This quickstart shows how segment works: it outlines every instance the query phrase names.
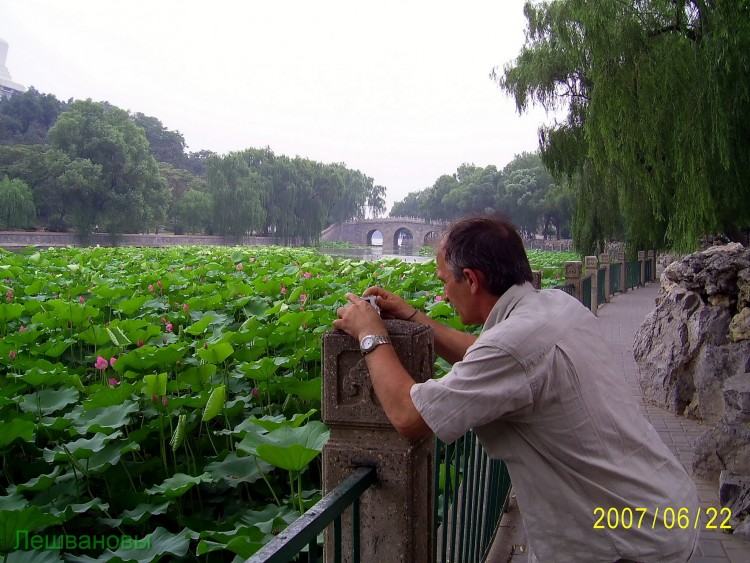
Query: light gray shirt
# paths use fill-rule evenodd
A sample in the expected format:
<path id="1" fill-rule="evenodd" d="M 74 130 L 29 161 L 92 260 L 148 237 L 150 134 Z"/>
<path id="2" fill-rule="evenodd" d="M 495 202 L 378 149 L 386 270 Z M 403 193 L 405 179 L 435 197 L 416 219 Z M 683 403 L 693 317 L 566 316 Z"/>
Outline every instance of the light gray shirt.
<path id="1" fill-rule="evenodd" d="M 598 319 L 575 299 L 558 290 L 537 291 L 529 283 L 513 286 L 499 299 L 487 319 L 480 336 L 447 376 L 412 386 L 411 399 L 429 427 L 447 444 L 473 428 L 490 457 L 503 460 L 507 465 L 533 552 L 540 562 L 595 561 L 613 562 L 621 558 L 642 561 L 678 562 L 688 560 L 698 534 L 692 525 L 698 504 L 697 490 L 690 477 L 639 411 L 621 373 L 614 369 L 611 355 L 600 334 Z M 628 527 L 608 525 L 606 515 L 610 508 L 617 510 L 618 521 L 631 510 L 634 522 Z M 665 529 L 663 515 L 676 517 L 681 507 L 691 523 L 685 530 L 676 521 L 672 529 Z M 594 529 L 600 509 L 604 511 L 603 529 Z M 609 522 L 614 525 L 614 511 Z"/>

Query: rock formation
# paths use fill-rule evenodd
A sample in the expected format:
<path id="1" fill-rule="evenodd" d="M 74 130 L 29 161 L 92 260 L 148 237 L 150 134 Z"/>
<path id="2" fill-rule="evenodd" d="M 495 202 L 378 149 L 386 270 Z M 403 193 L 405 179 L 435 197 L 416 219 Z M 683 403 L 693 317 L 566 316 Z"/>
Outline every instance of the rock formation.
<path id="1" fill-rule="evenodd" d="M 721 472 L 734 475 L 740 483 L 750 483 L 750 250 L 736 243 L 707 248 L 668 265 L 661 276 L 661 287 L 654 310 L 645 320 L 635 337 L 634 353 L 639 369 L 644 399 L 678 414 L 703 420 L 715 425 L 696 440 L 693 469 L 700 476 L 718 479 Z M 738 527 L 750 537 L 750 525 Z"/>

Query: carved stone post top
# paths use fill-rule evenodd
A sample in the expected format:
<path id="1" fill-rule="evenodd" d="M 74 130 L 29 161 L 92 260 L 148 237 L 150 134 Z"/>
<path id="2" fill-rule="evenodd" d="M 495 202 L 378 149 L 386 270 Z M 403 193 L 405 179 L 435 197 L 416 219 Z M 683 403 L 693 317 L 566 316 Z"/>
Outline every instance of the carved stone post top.
<path id="1" fill-rule="evenodd" d="M 646 254 L 646 257 L 650 259 L 651 257 L 652 259 L 654 255 L 654 251 L 652 250 L 648 250 Z"/>
<path id="2" fill-rule="evenodd" d="M 322 420 L 330 426 L 387 428 L 391 426 L 375 395 L 365 359 L 361 354 L 358 341 L 342 331 L 332 330 L 323 336 L 323 387 Z M 407 371 L 416 382 L 423 382 L 433 377 L 434 356 L 433 334 L 432 329 L 422 324 L 398 320 L 386 320 L 385 324 L 397 355 Z"/>
<path id="3" fill-rule="evenodd" d="M 638 251 L 638 260 L 641 261 L 645 260 L 646 256 L 646 252 L 644 251 Z"/>
<path id="4" fill-rule="evenodd" d="M 601 266 L 606 266 L 610 264 L 611 263 L 611 259 L 609 254 L 607 253 L 602 253 L 599 257 L 599 259 Z"/>
<path id="5" fill-rule="evenodd" d="M 620 262 L 625 262 L 626 258 L 626 253 L 621 251 L 617 253 L 617 261 Z"/>
<path id="6" fill-rule="evenodd" d="M 597 269 L 598 267 L 598 258 L 595 256 L 586 256 L 585 259 L 585 268 L 588 270 L 593 269 Z"/>
<path id="7" fill-rule="evenodd" d="M 566 261 L 564 264 L 565 278 L 577 278 L 581 277 L 582 273 L 582 261 Z"/>

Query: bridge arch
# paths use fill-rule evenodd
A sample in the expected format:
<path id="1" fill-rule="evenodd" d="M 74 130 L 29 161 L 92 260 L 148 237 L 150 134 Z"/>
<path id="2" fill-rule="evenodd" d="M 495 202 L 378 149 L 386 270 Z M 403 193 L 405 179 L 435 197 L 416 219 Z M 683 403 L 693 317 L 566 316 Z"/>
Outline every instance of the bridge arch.
<path id="1" fill-rule="evenodd" d="M 447 230 L 448 224 L 439 222 L 428 222 L 421 218 L 405 217 L 389 217 L 383 218 L 355 220 L 333 225 L 321 233 L 321 240 L 328 241 L 345 241 L 358 246 L 371 246 L 373 235 L 378 230 L 383 235 L 383 253 L 398 253 L 404 241 L 411 237 L 412 251 L 417 251 L 420 246 L 427 244 L 434 244 L 436 238 Z"/>

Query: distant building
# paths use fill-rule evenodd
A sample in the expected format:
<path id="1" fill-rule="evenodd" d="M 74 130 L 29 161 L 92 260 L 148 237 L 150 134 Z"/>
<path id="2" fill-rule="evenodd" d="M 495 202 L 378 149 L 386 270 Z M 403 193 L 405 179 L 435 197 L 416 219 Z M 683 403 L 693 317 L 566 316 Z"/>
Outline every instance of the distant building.
<path id="1" fill-rule="evenodd" d="M 26 91 L 26 87 L 13 81 L 6 66 L 6 62 L 9 46 L 7 42 L 0 37 L 0 98 L 8 98 L 17 93 L 22 93 Z"/>

